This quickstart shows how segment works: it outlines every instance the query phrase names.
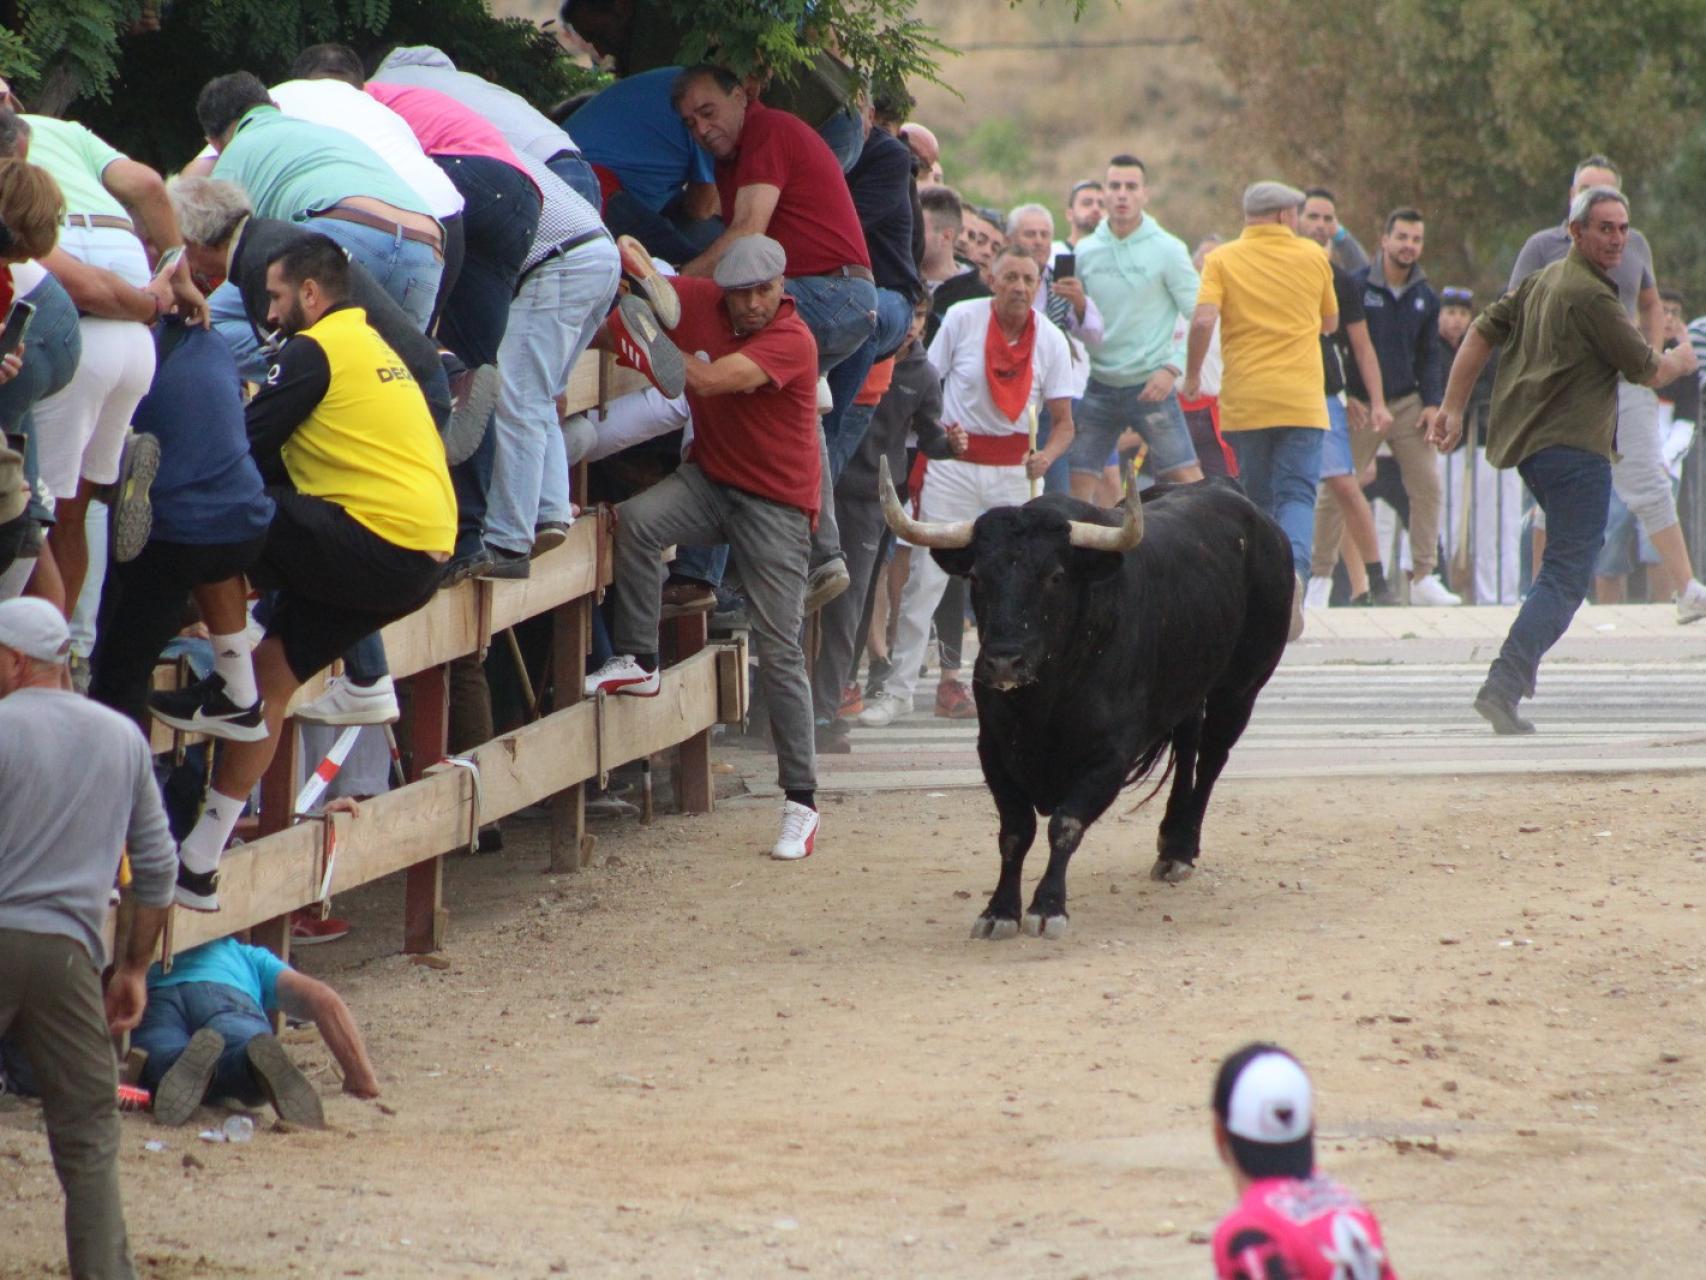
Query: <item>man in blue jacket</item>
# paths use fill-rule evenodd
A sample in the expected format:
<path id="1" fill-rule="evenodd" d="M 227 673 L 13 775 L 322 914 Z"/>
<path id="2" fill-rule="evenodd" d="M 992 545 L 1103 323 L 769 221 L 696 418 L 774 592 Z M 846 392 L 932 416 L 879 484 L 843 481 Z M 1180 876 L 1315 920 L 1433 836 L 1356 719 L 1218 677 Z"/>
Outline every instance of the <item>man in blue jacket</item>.
<path id="1" fill-rule="evenodd" d="M 1419 605 L 1458 605 L 1462 601 L 1435 576 L 1441 521 L 1442 493 L 1435 452 L 1426 444 L 1427 431 L 1438 414 L 1444 388 L 1444 370 L 1439 363 L 1436 340 L 1439 302 L 1418 262 L 1424 246 L 1424 216 L 1415 208 L 1401 207 L 1388 214 L 1379 248 L 1368 266 L 1353 272 L 1353 281 L 1361 291 L 1369 335 L 1375 349 L 1392 424 L 1383 437 L 1370 425 L 1370 396 L 1354 363 L 1345 369 L 1354 466 L 1359 474 L 1384 441 L 1398 462 L 1410 508 L 1409 523 L 1412 563 L 1409 603 Z M 1316 536 L 1326 535 L 1335 546 L 1342 532 L 1342 518 L 1333 507 Z"/>

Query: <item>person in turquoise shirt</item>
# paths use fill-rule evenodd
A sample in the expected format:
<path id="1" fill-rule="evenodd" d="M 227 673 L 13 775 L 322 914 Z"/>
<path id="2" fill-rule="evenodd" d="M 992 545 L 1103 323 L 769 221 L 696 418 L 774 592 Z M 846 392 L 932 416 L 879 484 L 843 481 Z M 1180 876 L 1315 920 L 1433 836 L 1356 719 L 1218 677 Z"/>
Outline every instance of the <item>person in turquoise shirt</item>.
<path id="1" fill-rule="evenodd" d="M 273 103 L 264 84 L 249 72 L 238 72 L 212 79 L 197 99 L 197 119 L 218 156 L 210 176 L 236 183 L 248 193 L 257 216 L 306 223 L 342 245 L 410 316 L 423 332 L 428 328 L 444 268 L 444 233 L 421 195 L 405 183 L 377 153 L 354 135 L 283 114 Z"/>
<path id="2" fill-rule="evenodd" d="M 286 1121 L 315 1128 L 324 1124 L 320 1097 L 274 1036 L 268 1014 L 279 1011 L 315 1024 L 344 1074 L 344 1091 L 363 1098 L 378 1097 L 379 1087 L 354 1019 L 345 1003 L 330 986 L 299 973 L 266 950 L 224 938 L 177 955 L 168 974 L 157 963 L 147 973 L 148 1003 L 141 1023 L 132 1034 L 131 1044 L 148 1055 L 140 1081 L 154 1092 L 154 1112 L 159 1123 L 182 1125 L 205 1099 L 232 1098 L 251 1106 L 268 1101 Z"/>
<path id="3" fill-rule="evenodd" d="M 1182 320 L 1193 313 L 1200 281 L 1185 244 L 1147 215 L 1146 168 L 1136 156 L 1121 154 L 1110 160 L 1104 185 L 1107 208 L 1103 223 L 1076 245 L 1076 270 L 1087 294 L 1103 315 L 1103 341 L 1090 348 L 1091 377 L 1083 397 L 1074 405 L 1075 438 L 1068 455 L 1073 496 L 1088 500 L 1111 457 L 1146 443 L 1151 467 L 1159 479 L 1183 483 L 1204 477 L 1174 387 L 1186 362 Z"/>

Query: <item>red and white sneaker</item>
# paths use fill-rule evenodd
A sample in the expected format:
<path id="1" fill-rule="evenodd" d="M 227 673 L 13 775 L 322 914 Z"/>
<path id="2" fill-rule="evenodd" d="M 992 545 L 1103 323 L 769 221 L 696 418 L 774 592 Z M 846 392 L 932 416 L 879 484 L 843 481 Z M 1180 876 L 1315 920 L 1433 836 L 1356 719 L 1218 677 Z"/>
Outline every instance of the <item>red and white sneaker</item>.
<path id="1" fill-rule="evenodd" d="M 679 298 L 668 277 L 658 271 L 648 251 L 636 238 L 624 235 L 617 238 L 616 242 L 621 258 L 624 273 L 642 293 L 657 318 L 666 329 L 672 330 L 680 323 L 681 313 Z"/>
<path id="2" fill-rule="evenodd" d="M 615 655 L 599 668 L 585 677 L 584 692 L 590 698 L 602 692 L 632 696 L 652 697 L 658 695 L 660 688 L 660 672 L 655 670 L 648 672 L 630 655 Z"/>
<path id="3" fill-rule="evenodd" d="M 617 363 L 640 371 L 666 396 L 673 399 L 682 395 L 685 389 L 685 361 L 680 351 L 664 333 L 655 314 L 645 301 L 630 294 L 620 298 L 616 307 L 606 318 L 605 328 L 613 344 Z"/>
<path id="4" fill-rule="evenodd" d="M 347 921 L 336 917 L 321 918 L 316 909 L 304 908 L 291 914 L 291 945 L 295 947 L 315 945 L 337 941 L 348 935 L 351 927 Z"/>
<path id="5" fill-rule="evenodd" d="M 820 825 L 820 814 L 816 809 L 787 800 L 783 809 L 780 835 L 771 851 L 771 858 L 778 860 L 799 860 L 810 856 L 814 848 L 816 835 Z"/>

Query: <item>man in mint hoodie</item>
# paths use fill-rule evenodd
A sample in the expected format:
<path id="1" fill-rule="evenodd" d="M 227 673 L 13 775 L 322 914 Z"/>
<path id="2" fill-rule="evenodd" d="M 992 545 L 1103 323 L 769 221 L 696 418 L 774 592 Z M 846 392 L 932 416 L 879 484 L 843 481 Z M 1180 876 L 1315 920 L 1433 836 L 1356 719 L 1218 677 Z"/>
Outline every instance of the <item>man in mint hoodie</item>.
<path id="1" fill-rule="evenodd" d="M 1076 270 L 1089 297 L 1103 314 L 1105 334 L 1100 343 L 1090 347 L 1091 379 L 1073 412 L 1077 433 L 1069 453 L 1073 496 L 1088 500 L 1111 455 L 1146 443 L 1153 472 L 1161 480 L 1190 483 L 1203 477 L 1174 387 L 1185 366 L 1185 339 L 1180 320 L 1194 311 L 1199 281 L 1185 244 L 1144 213 L 1148 197 L 1145 166 L 1136 156 L 1121 154 L 1110 160 L 1105 181 L 1106 215 L 1102 223 L 1076 246 Z"/>

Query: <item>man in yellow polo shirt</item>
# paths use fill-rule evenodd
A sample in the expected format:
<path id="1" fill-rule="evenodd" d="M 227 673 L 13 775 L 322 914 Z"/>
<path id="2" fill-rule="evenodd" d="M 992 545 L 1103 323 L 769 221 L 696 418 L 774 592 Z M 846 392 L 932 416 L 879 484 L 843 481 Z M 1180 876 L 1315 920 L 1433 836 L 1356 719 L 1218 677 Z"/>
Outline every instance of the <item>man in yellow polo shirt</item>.
<path id="1" fill-rule="evenodd" d="M 250 448 L 277 508 L 264 549 L 250 576 L 255 587 L 275 591 L 265 637 L 255 651 L 254 664 L 269 733 L 264 742 L 224 744 L 201 818 L 181 846 L 178 902 L 192 910 L 217 911 L 216 866 L 247 797 L 273 757 L 287 704 L 297 689 L 357 640 L 424 605 L 436 590 L 455 540 L 457 516 L 443 445 L 422 393 L 402 360 L 367 322 L 364 310 L 349 303 L 349 264 L 343 248 L 318 233 L 283 247 L 267 261 L 268 323 L 290 335 L 245 414 Z"/>
<path id="2" fill-rule="evenodd" d="M 1243 197 L 1245 228 L 1240 238 L 1211 251 L 1204 264 L 1199 294 L 1189 333 L 1184 398 L 1196 398 L 1202 365 L 1218 320 L 1224 366 L 1220 400 L 1220 427 L 1237 456 L 1241 482 L 1249 498 L 1276 520 L 1292 544 L 1296 574 L 1306 573 L 1310 562 L 1314 512 L 1323 440 L 1330 422 L 1320 390 L 1324 376 L 1319 335 L 1335 332 L 1339 315 L 1328 257 L 1319 245 L 1295 232 L 1304 193 L 1279 182 L 1265 181 L 1248 186 Z M 1302 635 L 1302 577 L 1298 577 L 1290 638 Z"/>

